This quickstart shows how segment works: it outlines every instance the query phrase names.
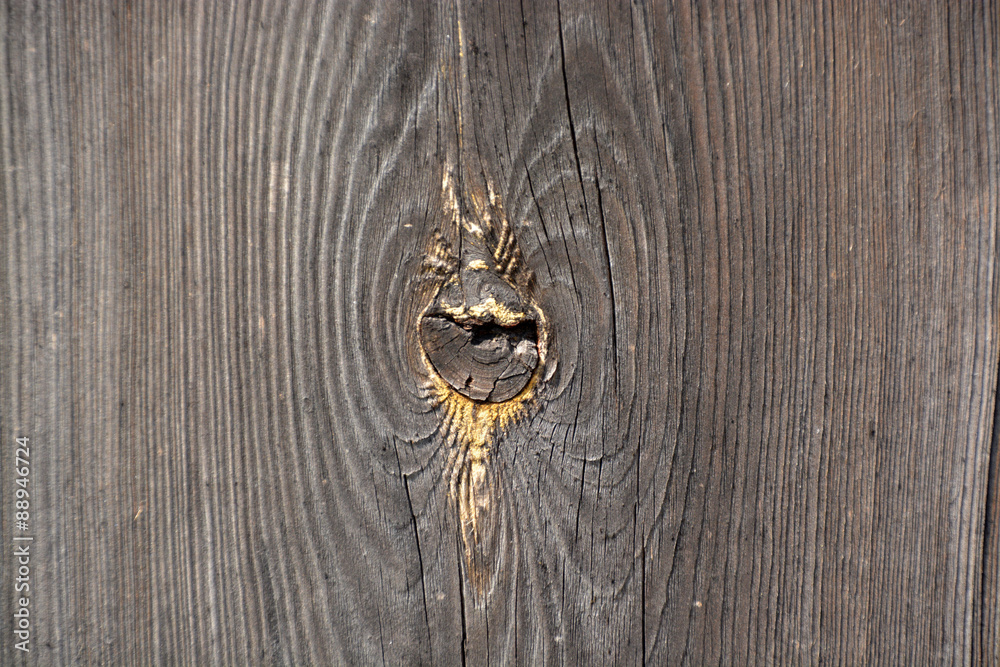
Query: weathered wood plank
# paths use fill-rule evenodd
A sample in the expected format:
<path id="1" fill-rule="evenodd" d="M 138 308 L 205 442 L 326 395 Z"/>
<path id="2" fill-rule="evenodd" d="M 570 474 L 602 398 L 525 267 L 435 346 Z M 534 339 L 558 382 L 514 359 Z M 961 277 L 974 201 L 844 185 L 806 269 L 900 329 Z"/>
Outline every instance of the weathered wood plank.
<path id="1" fill-rule="evenodd" d="M 305 1 L 234 3 L 15 3 L 0 8 L 0 346 L 0 420 L 4 557 L 0 662 L 13 662 L 12 460 L 14 436 L 32 438 L 33 663 L 480 663 L 665 664 L 997 662 L 1000 631 L 995 406 L 998 355 L 998 12 L 995 3 L 785 4 L 699 3 L 330 3 Z M 507 371 L 483 356 L 465 393 L 461 354 L 420 335 L 421 316 L 440 317 L 442 327 L 528 340 L 519 328 L 533 322 L 537 373 L 484 404 L 467 400 Z"/>

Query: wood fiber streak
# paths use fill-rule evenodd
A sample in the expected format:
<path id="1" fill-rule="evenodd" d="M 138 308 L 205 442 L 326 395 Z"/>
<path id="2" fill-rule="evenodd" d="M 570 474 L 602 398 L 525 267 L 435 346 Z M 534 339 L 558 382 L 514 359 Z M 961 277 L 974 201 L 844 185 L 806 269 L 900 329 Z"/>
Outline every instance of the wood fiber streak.
<path id="1" fill-rule="evenodd" d="M 293 1 L 5 3 L 0 9 L 0 482 L 3 545 L 0 664 L 24 661 L 13 647 L 12 492 L 14 437 L 32 442 L 33 648 L 26 664 L 800 664 L 996 664 L 1000 659 L 1000 466 L 995 422 L 1000 316 L 997 231 L 1000 214 L 1000 13 L 995 2 L 587 2 L 577 1 L 368 3 Z M 440 398 L 420 346 L 419 318 L 436 294 L 427 257 L 449 228 L 446 180 L 451 167 L 468 199 L 493 187 L 516 240 L 524 292 L 545 319 L 546 351 L 524 401 L 487 427 L 460 423 Z M 454 468 L 474 434 L 482 448 L 482 523 L 470 556 Z"/>

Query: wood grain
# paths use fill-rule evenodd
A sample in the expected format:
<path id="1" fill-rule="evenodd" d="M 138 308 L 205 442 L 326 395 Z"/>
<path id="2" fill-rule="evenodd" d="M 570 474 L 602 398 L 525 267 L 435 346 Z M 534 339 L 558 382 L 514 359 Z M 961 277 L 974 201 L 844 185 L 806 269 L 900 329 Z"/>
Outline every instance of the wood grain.
<path id="1" fill-rule="evenodd" d="M 25 662 L 12 646 L 12 457 L 16 435 L 33 442 L 33 647 L 26 663 L 365 664 L 433 663 L 706 664 L 996 664 L 1000 659 L 1000 555 L 996 391 L 1000 363 L 998 9 L 995 2 L 800 3 L 674 2 L 329 3 L 308 1 L 8 3 L 0 8 L 0 447 L 4 555 L 0 663 Z M 426 265 L 440 239 L 455 233 L 444 181 L 451 169 L 469 203 L 494 188 L 545 327 L 544 360 L 523 401 L 485 407 L 442 399 L 421 350 L 418 322 L 440 284 Z"/>

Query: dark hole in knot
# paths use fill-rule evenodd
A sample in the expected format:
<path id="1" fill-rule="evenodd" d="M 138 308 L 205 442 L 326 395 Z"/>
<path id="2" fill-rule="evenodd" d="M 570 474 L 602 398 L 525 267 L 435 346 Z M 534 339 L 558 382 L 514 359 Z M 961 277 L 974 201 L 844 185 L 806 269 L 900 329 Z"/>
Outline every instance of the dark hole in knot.
<path id="1" fill-rule="evenodd" d="M 425 353 L 436 371 L 453 389 L 473 400 L 497 403 L 513 399 L 525 388 L 538 364 L 538 334 L 536 322 L 530 319 L 508 327 L 472 319 L 461 322 L 446 314 L 435 314 L 422 317 L 420 325 L 421 343 Z"/>

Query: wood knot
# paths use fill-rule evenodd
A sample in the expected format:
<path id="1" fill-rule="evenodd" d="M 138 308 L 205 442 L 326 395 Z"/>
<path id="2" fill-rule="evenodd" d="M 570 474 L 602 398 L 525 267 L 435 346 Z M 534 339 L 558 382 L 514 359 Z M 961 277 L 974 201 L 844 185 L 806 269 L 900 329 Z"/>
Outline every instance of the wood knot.
<path id="1" fill-rule="evenodd" d="M 518 395 L 528 384 L 539 360 L 537 323 L 531 319 L 500 324 L 494 320 L 450 314 L 446 312 L 429 312 L 422 319 L 420 329 L 421 343 L 429 361 L 440 376 L 456 391 L 473 400 L 497 403 L 507 401 Z"/>
<path id="2" fill-rule="evenodd" d="M 443 233 L 438 233 L 425 261 L 425 266 L 438 284 L 431 301 L 420 316 L 418 327 L 420 346 L 446 401 L 449 392 L 460 402 L 467 399 L 485 409 L 490 404 L 505 404 L 529 396 L 533 376 L 544 363 L 546 338 L 545 319 L 530 296 L 533 279 L 532 272 L 523 266 L 516 238 L 495 189 L 487 181 L 485 194 L 476 190 L 466 192 L 457 187 L 458 179 L 446 168 L 443 178 L 444 213 L 453 226 Z M 470 405 L 470 416 L 479 414 L 475 405 Z M 481 417 L 492 424 L 496 415 L 487 420 L 485 412 Z"/>

